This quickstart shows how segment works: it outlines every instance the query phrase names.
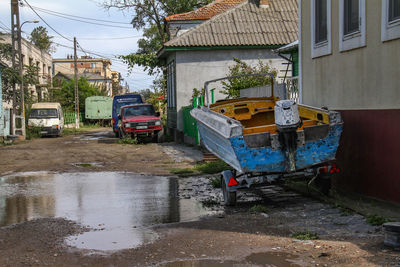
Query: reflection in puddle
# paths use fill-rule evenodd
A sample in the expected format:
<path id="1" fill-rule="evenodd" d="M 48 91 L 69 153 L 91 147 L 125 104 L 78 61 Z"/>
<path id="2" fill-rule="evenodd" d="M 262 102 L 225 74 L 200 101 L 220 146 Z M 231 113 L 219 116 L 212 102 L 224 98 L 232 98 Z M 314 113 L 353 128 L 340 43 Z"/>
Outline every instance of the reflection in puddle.
<path id="1" fill-rule="evenodd" d="M 62 217 L 89 226 L 95 230 L 80 235 L 67 238 L 67 244 L 80 248 L 100 250 L 114 250 L 132 248 L 154 241 L 158 236 L 147 227 L 156 224 L 194 220 L 211 213 L 202 208 L 201 204 L 193 200 L 184 199 L 180 200 L 178 196 L 178 179 L 164 177 L 144 176 L 128 173 L 97 172 L 92 173 L 55 174 L 43 173 L 33 173 L 9 176 L 0 178 L 0 226 L 8 225 L 31 220 L 42 217 Z"/>

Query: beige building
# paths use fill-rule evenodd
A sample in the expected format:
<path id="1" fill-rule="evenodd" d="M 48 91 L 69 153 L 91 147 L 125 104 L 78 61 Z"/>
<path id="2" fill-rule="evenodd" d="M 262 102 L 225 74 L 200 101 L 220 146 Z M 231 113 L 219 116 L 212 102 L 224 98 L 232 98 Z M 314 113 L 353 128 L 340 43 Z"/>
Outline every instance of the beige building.
<path id="1" fill-rule="evenodd" d="M 22 41 L 22 57 L 23 65 L 33 65 L 38 67 L 38 74 L 37 72 L 39 83 L 37 86 L 31 85 L 27 85 L 34 99 L 39 100 L 43 99 L 47 95 L 48 91 L 48 86 L 51 85 L 52 77 L 52 56 L 48 53 L 42 50 L 41 50 L 30 42 L 23 38 Z M 5 40 L 0 40 L 0 42 L 11 43 L 11 34 L 6 34 L 1 37 Z M 5 108 L 11 108 L 11 103 L 5 103 Z M 11 61 L 4 62 L 9 66 L 12 65 Z"/>
<path id="2" fill-rule="evenodd" d="M 92 82 L 88 77 L 88 81 L 99 86 L 106 89 L 108 95 L 111 96 L 113 95 L 112 84 L 116 79 L 120 79 L 120 74 L 119 73 L 111 70 L 112 61 L 108 59 L 92 58 L 87 56 L 83 56 L 77 60 L 77 67 L 79 76 L 95 77 Z M 60 73 L 67 76 L 74 75 L 74 61 L 73 56 L 69 56 L 65 59 L 53 59 L 54 76 Z M 119 75 L 115 75 L 118 73 Z"/>
<path id="3" fill-rule="evenodd" d="M 338 160 L 343 171 L 336 182 L 340 188 L 353 192 L 357 192 L 392 201 L 400 202 L 400 175 L 397 152 L 400 151 L 400 75 L 400 0 L 390 0 L 369 1 L 363 0 L 303 0 L 299 2 L 300 20 L 300 101 L 306 104 L 319 107 L 326 106 L 332 109 L 341 111 L 345 124 Z"/>

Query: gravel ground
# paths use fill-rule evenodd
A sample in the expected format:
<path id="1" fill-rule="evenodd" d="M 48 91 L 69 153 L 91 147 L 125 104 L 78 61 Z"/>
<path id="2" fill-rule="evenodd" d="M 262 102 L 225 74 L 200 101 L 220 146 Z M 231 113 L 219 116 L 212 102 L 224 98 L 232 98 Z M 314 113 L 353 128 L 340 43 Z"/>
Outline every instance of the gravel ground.
<path id="1" fill-rule="evenodd" d="M 196 199 L 218 214 L 196 221 L 153 226 L 159 237 L 154 243 L 133 249 L 110 252 L 100 252 L 75 249 L 67 246 L 64 241 L 68 237 L 90 230 L 85 227 L 61 218 L 45 218 L 0 228 L 0 266 L 191 266 L 270 266 L 274 264 L 278 266 L 400 266 L 400 252 L 383 246 L 384 235 L 381 227 L 369 226 L 362 216 L 285 190 L 276 186 L 266 186 L 257 191 L 241 193 L 238 197 L 238 206 L 231 208 L 225 208 L 220 205 L 222 198 L 220 191 L 209 184 L 210 176 L 179 178 L 179 197 Z M 193 166 L 193 162 L 179 161 L 166 152 L 162 146 L 157 144 L 139 145 L 119 145 L 109 136 L 105 139 L 92 138 L 83 135 L 60 138 L 47 138 L 0 148 L 0 156 L 4 162 L 0 167 L 1 174 L 23 171 L 43 171 L 74 172 L 86 170 L 92 171 L 126 171 L 159 175 L 169 174 L 169 168 Z M 319 236 L 317 240 L 299 240 L 291 236 L 301 231 L 308 231 Z M 84 167 L 71 164 L 81 162 L 98 162 L 101 166 Z M 252 212 L 253 205 L 261 205 L 266 208 L 262 212 Z"/>

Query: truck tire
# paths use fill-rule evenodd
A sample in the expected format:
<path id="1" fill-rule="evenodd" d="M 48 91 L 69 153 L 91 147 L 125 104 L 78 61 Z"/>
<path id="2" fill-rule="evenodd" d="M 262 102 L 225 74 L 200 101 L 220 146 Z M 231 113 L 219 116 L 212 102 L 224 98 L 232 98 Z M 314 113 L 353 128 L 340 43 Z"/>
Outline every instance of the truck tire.
<path id="1" fill-rule="evenodd" d="M 230 192 L 228 191 L 228 187 L 225 181 L 224 177 L 221 176 L 221 185 L 224 201 L 224 205 L 227 206 L 234 206 L 236 205 L 237 195 L 236 197 L 236 192 Z"/>

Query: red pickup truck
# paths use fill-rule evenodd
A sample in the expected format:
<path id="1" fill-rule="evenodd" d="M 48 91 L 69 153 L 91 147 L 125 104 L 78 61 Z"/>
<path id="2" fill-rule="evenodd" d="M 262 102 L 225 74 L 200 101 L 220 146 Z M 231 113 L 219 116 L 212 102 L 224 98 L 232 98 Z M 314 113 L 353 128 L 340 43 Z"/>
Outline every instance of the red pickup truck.
<path id="1" fill-rule="evenodd" d="M 150 104 L 137 104 L 133 105 L 123 106 L 120 113 L 119 118 L 121 122 L 119 125 L 120 137 L 122 138 L 128 134 L 131 134 L 132 138 L 149 137 L 153 138 L 153 141 L 157 142 L 159 137 L 159 133 L 163 128 L 162 123 L 160 119 L 160 113 L 154 111 L 154 107 Z"/>

